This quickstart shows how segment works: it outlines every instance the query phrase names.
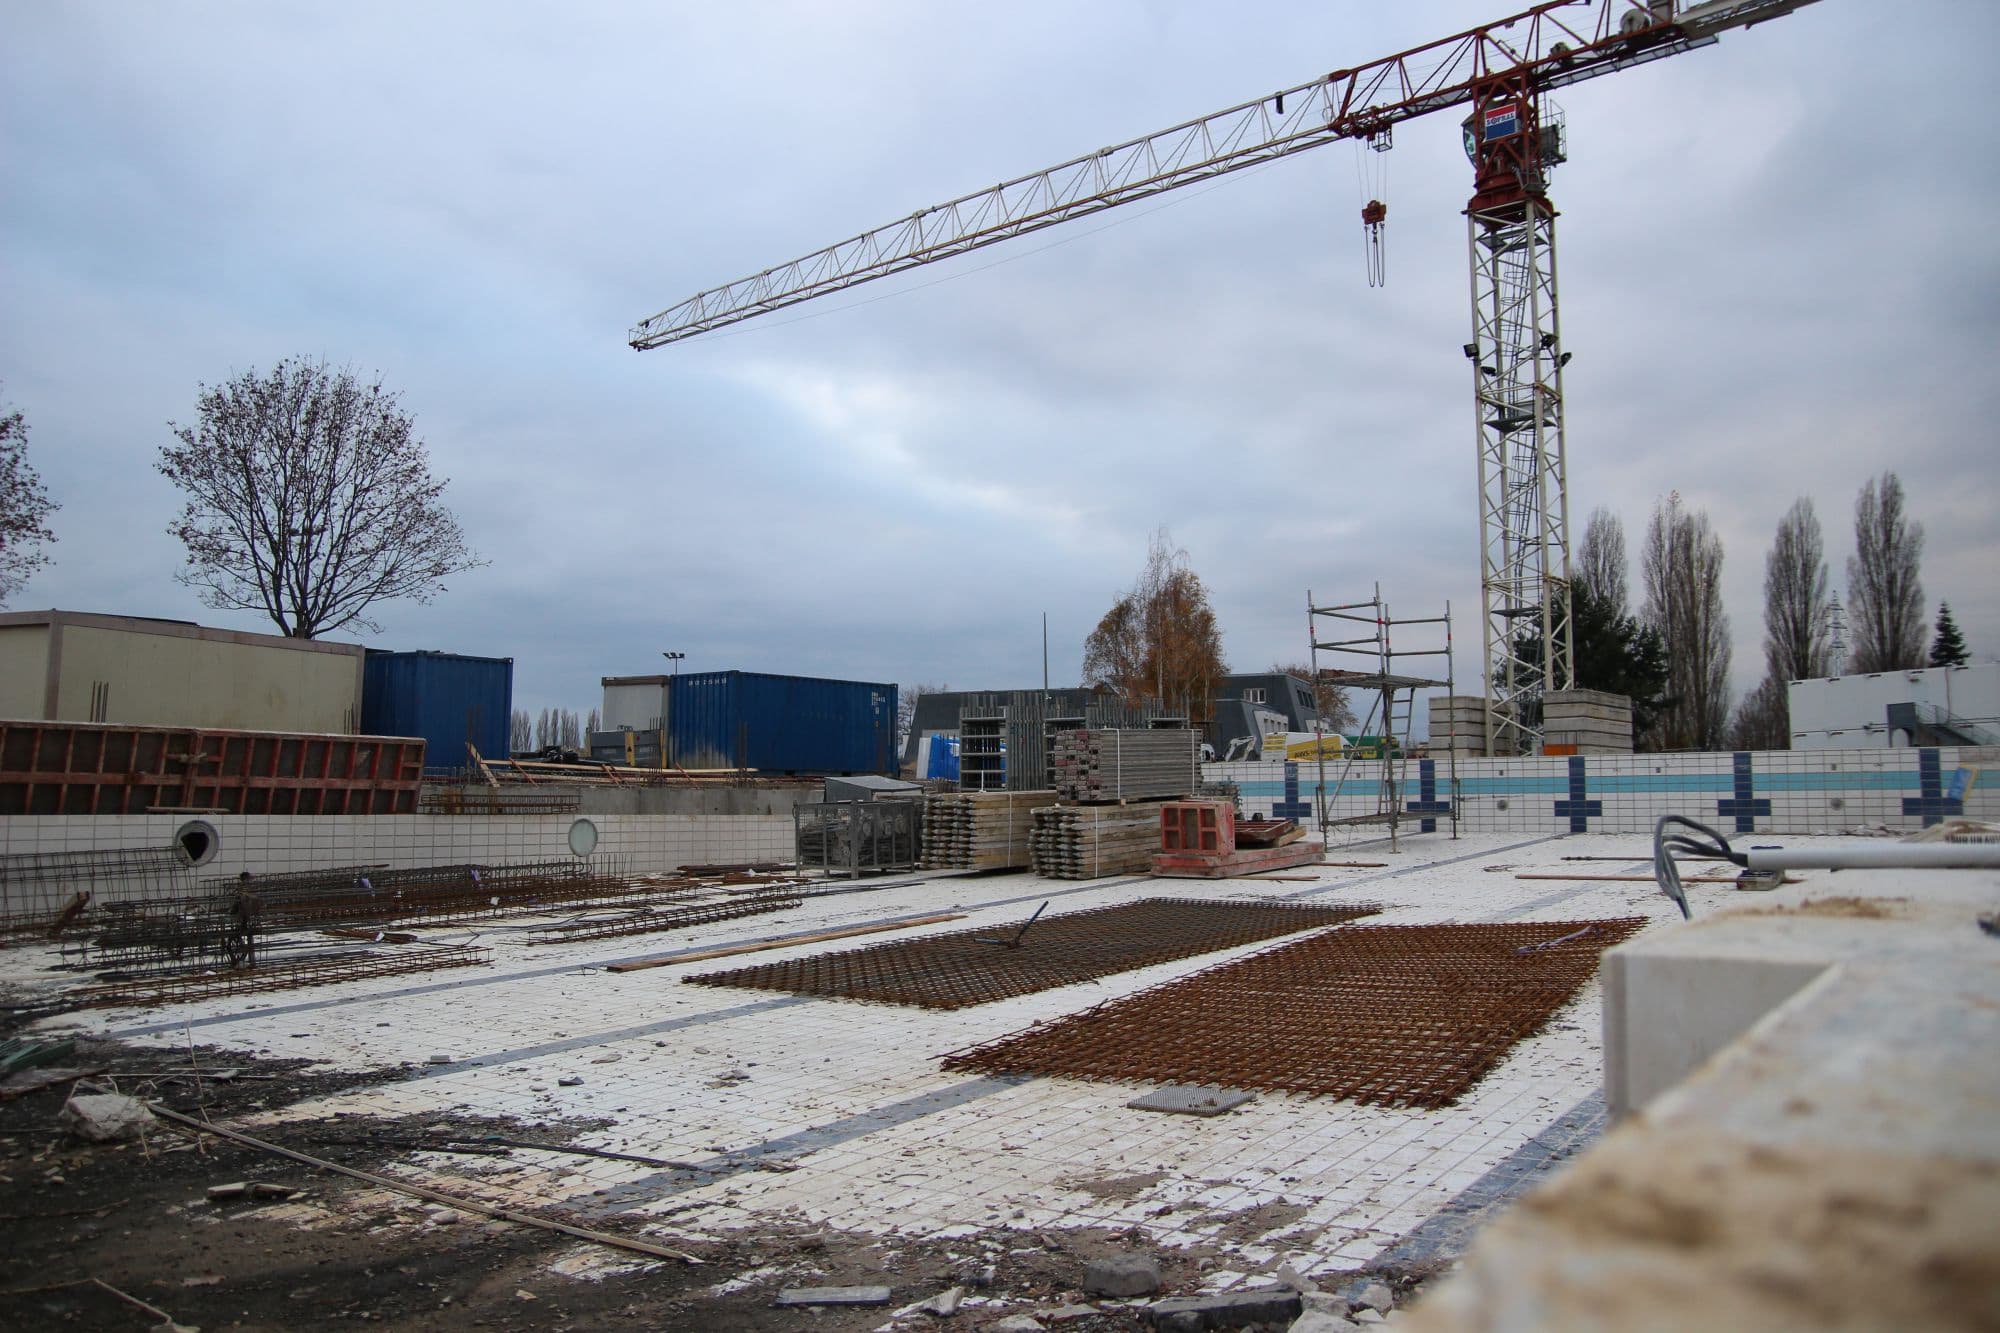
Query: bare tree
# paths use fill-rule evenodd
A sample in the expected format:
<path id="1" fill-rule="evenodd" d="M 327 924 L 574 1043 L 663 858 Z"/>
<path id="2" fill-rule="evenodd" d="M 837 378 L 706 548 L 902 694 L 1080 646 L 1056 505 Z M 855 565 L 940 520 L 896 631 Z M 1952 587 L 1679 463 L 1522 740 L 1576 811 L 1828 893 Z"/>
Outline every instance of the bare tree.
<path id="1" fill-rule="evenodd" d="M 1739 704 L 1731 720 L 1728 744 L 1735 750 L 1780 750 L 1790 748 L 1790 738 L 1786 684 L 1768 675 Z"/>
<path id="2" fill-rule="evenodd" d="M 1651 741 L 1657 749 L 1710 749 L 1724 745 L 1729 712 L 1728 678 L 1731 650 L 1728 620 L 1721 601 L 1720 576 L 1723 558 L 1722 546 L 1704 513 L 1689 513 L 1676 492 L 1655 507 L 1650 521 L 1642 563 L 1646 598 L 1644 620 L 1659 632 L 1667 655 L 1667 685 Z"/>
<path id="3" fill-rule="evenodd" d="M 593 707 L 589 712 L 584 725 L 585 736 L 603 731 L 599 708 Z"/>
<path id="4" fill-rule="evenodd" d="M 560 708 L 557 712 L 556 731 L 556 743 L 565 748 L 574 749 L 579 748 L 582 743 L 580 719 L 575 711 Z"/>
<path id="5" fill-rule="evenodd" d="M 1855 555 L 1848 559 L 1849 618 L 1854 640 L 1848 670 L 1857 674 L 1925 666 L 1925 604 L 1919 573 L 1924 536 L 1922 525 L 1904 517 L 1904 491 L 1894 471 L 1885 471 L 1880 478 L 1867 481 L 1857 499 L 1855 510 Z"/>
<path id="6" fill-rule="evenodd" d="M 27 579 L 50 562 L 42 547 L 58 540 L 46 524 L 49 516 L 61 507 L 49 498 L 37 473 L 26 459 L 28 428 L 23 413 L 17 410 L 0 417 L 0 607 L 26 584 Z"/>
<path id="7" fill-rule="evenodd" d="M 281 360 L 267 375 L 248 370 L 220 386 L 201 386 L 195 426 L 169 424 L 179 444 L 163 447 L 156 468 L 188 496 L 181 514 L 168 530 L 186 546 L 187 562 L 178 578 L 213 608 L 261 610 L 289 637 L 310 638 L 349 626 L 375 630 L 365 612 L 378 601 L 407 597 L 426 604 L 444 589 L 445 576 L 483 564 L 467 546 L 456 519 L 440 500 L 447 482 L 430 474 L 427 451 L 393 392 L 321 361 Z"/>
<path id="8" fill-rule="evenodd" d="M 1764 587 L 1766 673 L 1761 683 L 1741 701 L 1731 725 L 1731 744 L 1739 749 L 1789 749 L 1788 681 L 1823 677 L 1831 673 L 1832 657 L 1828 636 L 1830 594 L 1820 526 L 1811 499 L 1800 497 L 1783 516 L 1767 559 Z"/>
<path id="9" fill-rule="evenodd" d="M 903 754 L 909 747 L 919 700 L 926 695 L 945 692 L 949 687 L 945 683 L 917 682 L 899 685 L 896 725 L 895 732 L 897 754 Z"/>
<path id="10" fill-rule="evenodd" d="M 1767 561 L 1765 583 L 1765 651 L 1768 677 L 1777 682 L 1824 677 L 1831 671 L 1831 652 L 1828 637 L 1830 594 L 1820 526 L 1811 499 L 1799 497 L 1781 520 Z"/>
<path id="11" fill-rule="evenodd" d="M 535 743 L 534 722 L 530 713 L 525 710 L 516 709 L 511 711 L 509 749 L 514 752 L 524 752 L 533 748 Z"/>
<path id="12" fill-rule="evenodd" d="M 1600 506 L 1592 511 L 1572 567 L 1574 592 L 1595 600 L 1614 620 L 1628 615 L 1627 553 L 1622 521 L 1607 508 Z"/>
<path id="13" fill-rule="evenodd" d="M 1153 703 L 1185 714 L 1192 722 L 1205 723 L 1213 712 L 1213 692 L 1227 669 L 1223 659 L 1219 626 L 1200 579 L 1189 566 L 1187 552 L 1175 546 L 1164 526 L 1151 537 L 1146 563 L 1132 589 L 1118 599 L 1086 640 L 1083 667 L 1085 684 L 1111 689 L 1133 706 Z"/>

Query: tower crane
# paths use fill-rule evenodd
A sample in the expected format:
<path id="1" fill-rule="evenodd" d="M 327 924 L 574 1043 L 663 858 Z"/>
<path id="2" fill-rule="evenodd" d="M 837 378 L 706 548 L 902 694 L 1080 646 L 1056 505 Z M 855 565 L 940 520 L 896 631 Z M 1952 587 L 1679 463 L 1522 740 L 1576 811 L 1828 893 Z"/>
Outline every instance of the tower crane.
<path id="1" fill-rule="evenodd" d="M 1710 45 L 1723 33 L 1786 15 L 1814 0 L 1551 0 L 1507 17 L 969 193 L 692 297 L 637 323 L 628 338 L 635 350 L 656 348 L 924 265 L 1334 142 L 1353 139 L 1386 149 L 1396 124 L 1455 107 L 1470 108 L 1462 130 L 1475 181 L 1467 212 L 1473 335 L 1462 349 L 1471 366 L 1477 441 L 1486 752 L 1494 755 L 1531 752 L 1538 741 L 1541 696 L 1574 686 L 1563 368 L 1572 356 L 1561 341 L 1556 282 L 1554 209 L 1547 192 L 1548 171 L 1565 159 L 1563 127 L 1544 102 L 1550 91 Z M 1362 210 L 1369 237 L 1371 281 L 1379 278 L 1379 237 L 1386 210 L 1374 199 Z"/>

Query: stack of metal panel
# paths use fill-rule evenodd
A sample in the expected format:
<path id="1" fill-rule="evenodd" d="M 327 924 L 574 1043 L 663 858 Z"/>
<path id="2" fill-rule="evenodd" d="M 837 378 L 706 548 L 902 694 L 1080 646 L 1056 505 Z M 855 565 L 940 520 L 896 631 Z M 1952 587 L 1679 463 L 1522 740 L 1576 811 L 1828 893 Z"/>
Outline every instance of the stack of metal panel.
<path id="1" fill-rule="evenodd" d="M 990 705 L 975 712 L 969 709 L 961 714 L 960 730 L 959 783 L 963 791 L 998 791 L 1008 789 L 1007 730 L 1011 709 Z"/>
<path id="2" fill-rule="evenodd" d="M 1060 800 L 1086 802 L 1189 796 L 1200 783 L 1198 733 L 1184 729 L 1081 729 L 1061 732 L 1055 737 L 1053 763 L 1054 787 Z"/>
<path id="3" fill-rule="evenodd" d="M 801 869 L 824 869 L 857 877 L 864 871 L 889 871 L 913 868 L 917 863 L 921 805 L 911 800 L 803 803 L 794 807 L 796 862 Z"/>
<path id="4" fill-rule="evenodd" d="M 1070 729 L 1185 727 L 1185 718 L 1165 715 L 1158 705 L 1131 706 L 1111 695 L 1079 699 L 1076 692 L 1011 691 L 969 695 L 960 709 L 960 788 L 968 790 L 1040 791 L 1050 789 L 1056 735 Z"/>
<path id="5" fill-rule="evenodd" d="M 1031 792 L 966 792 L 934 794 L 926 799 L 922 828 L 923 866 L 927 869 L 992 869 L 1024 867 L 1030 863 L 1029 838 L 1034 808 L 1052 803 L 1054 793 L 1046 790 Z"/>
<path id="6" fill-rule="evenodd" d="M 1047 877 L 1080 880 L 1127 873 L 1150 873 L 1152 860 L 1160 845 L 1160 812 L 1164 801 L 1142 801 L 1119 805 L 1054 805 L 1035 810 L 1030 842 L 1034 872 Z"/>

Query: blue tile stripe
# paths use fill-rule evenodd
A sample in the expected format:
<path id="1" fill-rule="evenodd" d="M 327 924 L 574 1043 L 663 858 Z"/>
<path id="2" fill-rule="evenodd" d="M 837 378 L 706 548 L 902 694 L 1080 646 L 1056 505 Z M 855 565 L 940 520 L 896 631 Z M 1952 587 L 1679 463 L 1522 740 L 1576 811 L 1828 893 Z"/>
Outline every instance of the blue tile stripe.
<path id="1" fill-rule="evenodd" d="M 1312 804 L 1301 799 L 1299 772 L 1299 766 L 1296 762 L 1288 761 L 1284 764 L 1283 801 L 1273 804 L 1272 817 L 1278 819 L 1289 819 L 1308 822 L 1313 818 Z M 1266 786 L 1271 784 L 1256 784 Z"/>
<path id="2" fill-rule="evenodd" d="M 1587 778 L 1586 759 L 1581 756 L 1570 756 L 1568 760 L 1567 797 L 1553 803 L 1553 813 L 1559 818 L 1568 817 L 1571 833 L 1588 833 L 1588 818 L 1601 817 L 1603 812 L 1601 800 L 1587 799 Z"/>
<path id="3" fill-rule="evenodd" d="M 1429 816 L 1448 815 L 1452 812 L 1451 802 L 1438 800 L 1435 761 L 1430 759 L 1424 759 L 1419 762 L 1419 799 L 1407 802 L 1405 808 L 1407 813 Z M 1420 822 L 1420 832 L 1435 832 L 1437 828 L 1436 817 L 1425 817 Z"/>
<path id="4" fill-rule="evenodd" d="M 1769 798 L 1756 798 L 1752 756 L 1749 752 L 1734 752 L 1732 756 L 1732 796 L 1717 802 L 1717 816 L 1735 819 L 1734 832 L 1755 832 L 1755 819 L 1760 816 L 1769 819 L 1771 812 L 1771 803 Z"/>
<path id="5" fill-rule="evenodd" d="M 1963 798 L 1946 795 L 1942 778 L 1941 759 L 1937 748 L 1923 748 L 1918 753 L 1919 766 L 1920 796 L 1903 799 L 1902 808 L 1904 815 L 1920 815 L 1923 826 L 1928 827 L 1938 824 L 1945 816 L 1962 816 L 1964 812 Z"/>
<path id="6" fill-rule="evenodd" d="M 1919 770 L 1779 773 L 1759 771 L 1753 777 L 1758 794 L 1801 793 L 1854 794 L 1905 792 L 1921 796 L 1925 789 Z M 1591 771 L 1588 784 L 1593 795 L 1716 793 L 1721 798 L 1735 798 L 1737 783 L 1735 773 L 1681 774 L 1622 774 Z M 1543 794 L 1565 798 L 1570 794 L 1568 777 L 1535 775 L 1515 777 L 1462 776 L 1458 787 L 1465 796 L 1523 796 Z M 1297 799 L 1310 810 L 1310 804 L 1299 797 L 1296 779 L 1289 785 L 1275 781 L 1238 780 L 1239 789 L 1246 798 Z M 1379 778 L 1350 776 L 1343 793 L 1358 798 L 1374 799 L 1380 788 Z M 1945 792 L 1940 768 L 1939 799 L 1951 799 Z"/>

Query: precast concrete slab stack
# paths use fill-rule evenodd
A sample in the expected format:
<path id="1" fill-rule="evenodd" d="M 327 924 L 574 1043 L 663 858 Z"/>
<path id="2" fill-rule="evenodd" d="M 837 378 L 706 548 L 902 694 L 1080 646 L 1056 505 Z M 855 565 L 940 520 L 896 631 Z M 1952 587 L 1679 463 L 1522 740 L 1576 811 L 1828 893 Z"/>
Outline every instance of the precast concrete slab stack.
<path id="1" fill-rule="evenodd" d="M 1486 700 L 1481 696 L 1434 695 L 1428 699 L 1428 744 L 1431 755 L 1440 756 L 1453 752 L 1462 757 L 1483 757 L 1486 752 L 1485 723 Z"/>
<path id="2" fill-rule="evenodd" d="M 1629 696 L 1593 690 L 1574 689 L 1548 693 L 1544 699 L 1544 753 L 1559 754 L 1628 754 L 1633 752 L 1632 704 Z"/>

